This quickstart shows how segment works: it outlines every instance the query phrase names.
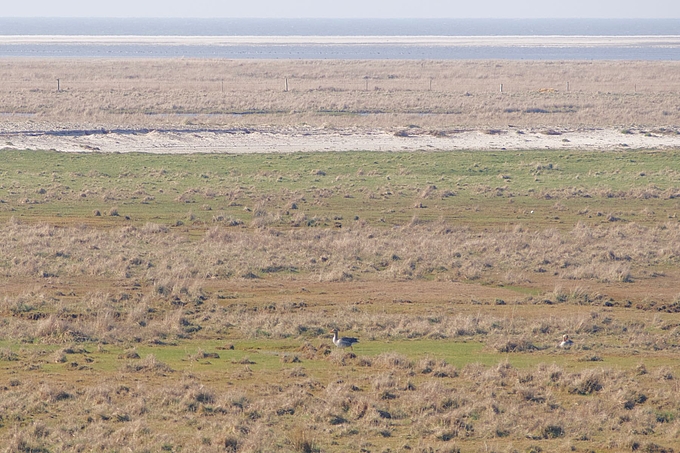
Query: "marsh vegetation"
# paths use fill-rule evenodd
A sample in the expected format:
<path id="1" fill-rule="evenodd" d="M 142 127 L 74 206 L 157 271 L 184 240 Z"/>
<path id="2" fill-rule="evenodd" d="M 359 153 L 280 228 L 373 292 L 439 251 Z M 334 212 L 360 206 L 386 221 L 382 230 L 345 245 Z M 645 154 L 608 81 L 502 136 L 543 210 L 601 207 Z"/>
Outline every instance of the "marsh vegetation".
<path id="1" fill-rule="evenodd" d="M 566 152 L 336 153 L 233 155 L 72 154 L 1 150 L 0 155 L 0 433 L 5 451 L 289 451 L 294 452 L 387 451 L 673 451 L 679 441 L 678 373 L 679 339 L 680 182 L 677 151 Z M 331 343 L 332 329 L 361 338 L 354 351 L 338 350 Z M 555 347 L 566 332 L 576 341 L 569 351 Z"/>

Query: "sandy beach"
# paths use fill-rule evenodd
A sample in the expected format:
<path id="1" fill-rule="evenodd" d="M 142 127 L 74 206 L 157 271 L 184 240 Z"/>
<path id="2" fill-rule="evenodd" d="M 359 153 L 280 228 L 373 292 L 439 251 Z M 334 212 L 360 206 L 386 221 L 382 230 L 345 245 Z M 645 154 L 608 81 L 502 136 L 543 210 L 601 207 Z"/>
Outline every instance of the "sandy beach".
<path id="1" fill-rule="evenodd" d="M 273 127 L 251 128 L 190 127 L 128 128 L 109 128 L 100 126 L 37 124 L 33 123 L 30 128 L 3 127 L 0 136 L 4 149 L 50 149 L 66 152 L 95 152 L 118 153 L 138 152 L 155 153 L 278 153 L 367 150 L 372 151 L 392 151 L 513 150 L 532 149 L 567 150 L 664 149 L 680 147 L 680 132 L 671 129 L 647 130 L 624 130 L 612 128 L 592 129 L 556 129 L 512 128 L 502 129 L 439 131 L 436 135 L 424 130 L 390 130 L 378 128 L 351 128 L 335 129 L 307 127 Z"/>

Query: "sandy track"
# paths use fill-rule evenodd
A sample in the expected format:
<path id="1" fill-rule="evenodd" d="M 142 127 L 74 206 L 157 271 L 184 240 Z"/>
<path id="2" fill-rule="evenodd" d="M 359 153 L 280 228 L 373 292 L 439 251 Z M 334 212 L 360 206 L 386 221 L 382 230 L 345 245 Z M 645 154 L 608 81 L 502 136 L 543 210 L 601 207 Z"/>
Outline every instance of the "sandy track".
<path id="1" fill-rule="evenodd" d="M 443 135 L 435 136 L 421 130 L 396 131 L 380 129 L 329 129 L 305 127 L 244 129 L 187 127 L 143 129 L 70 126 L 50 127 L 34 123 L 31 128 L 0 127 L 0 146 L 13 149 L 51 149 L 67 152 L 112 152 L 183 153 L 239 153 L 341 151 L 363 150 L 374 151 L 465 150 L 574 149 L 582 150 L 655 149 L 680 148 L 680 134 L 674 130 L 632 130 L 627 133 L 615 128 L 574 130 L 511 128 L 500 130 L 479 130 L 445 131 Z"/>

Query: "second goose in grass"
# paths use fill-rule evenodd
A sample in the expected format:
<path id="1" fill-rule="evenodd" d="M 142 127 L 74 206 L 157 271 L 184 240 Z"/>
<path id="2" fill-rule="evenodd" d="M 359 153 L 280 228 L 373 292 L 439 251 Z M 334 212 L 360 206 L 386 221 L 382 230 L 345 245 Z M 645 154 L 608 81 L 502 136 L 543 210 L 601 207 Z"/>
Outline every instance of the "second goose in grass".
<path id="1" fill-rule="evenodd" d="M 562 348 L 570 348 L 573 344 L 573 342 L 569 337 L 567 334 L 563 335 L 563 341 L 558 345 Z"/>

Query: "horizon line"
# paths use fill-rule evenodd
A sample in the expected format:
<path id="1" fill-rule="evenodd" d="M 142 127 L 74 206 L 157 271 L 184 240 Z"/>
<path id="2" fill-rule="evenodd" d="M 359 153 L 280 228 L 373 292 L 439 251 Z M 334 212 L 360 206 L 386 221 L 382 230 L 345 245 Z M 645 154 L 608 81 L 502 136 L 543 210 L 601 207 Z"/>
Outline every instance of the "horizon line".
<path id="1" fill-rule="evenodd" d="M 224 19 L 239 20 L 243 19 L 256 20 L 630 20 L 634 21 L 645 20 L 657 20 L 680 21 L 680 17 L 563 17 L 310 17 L 274 17 L 240 16 L 236 17 L 230 16 L 96 16 L 66 16 L 0 16 L 0 19 L 170 19 L 187 20 L 196 19 L 217 20 Z"/>

